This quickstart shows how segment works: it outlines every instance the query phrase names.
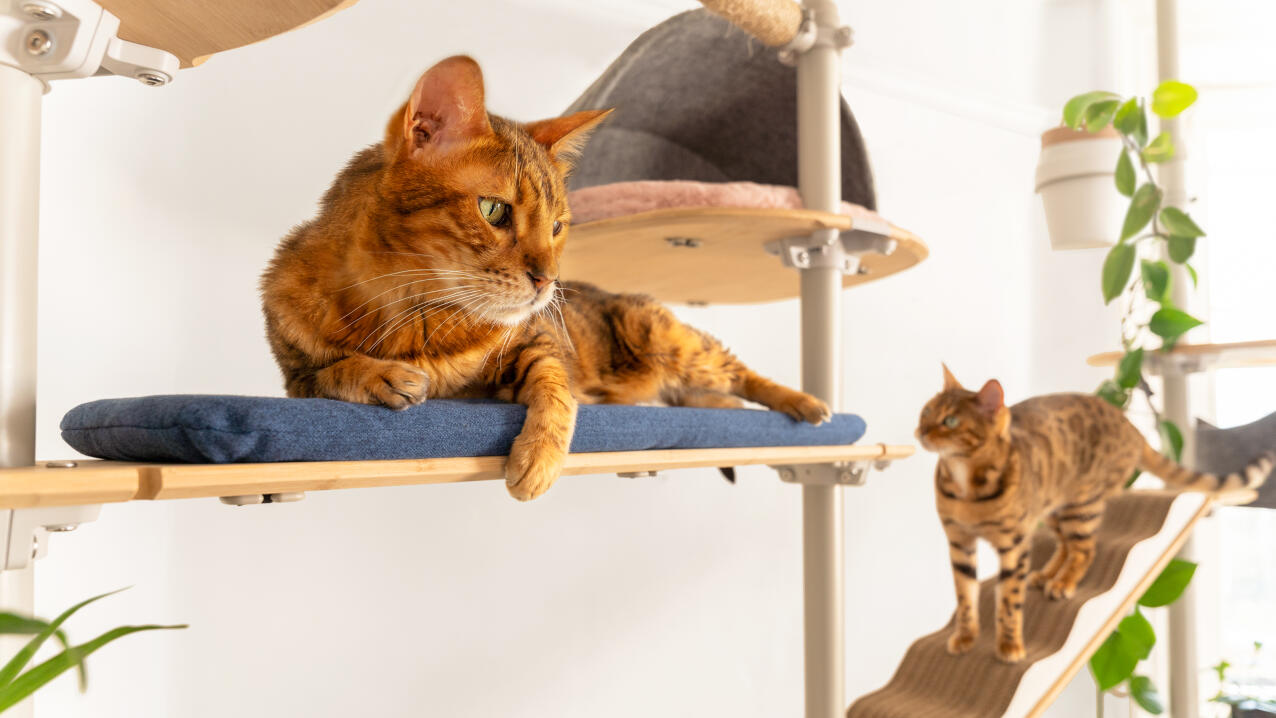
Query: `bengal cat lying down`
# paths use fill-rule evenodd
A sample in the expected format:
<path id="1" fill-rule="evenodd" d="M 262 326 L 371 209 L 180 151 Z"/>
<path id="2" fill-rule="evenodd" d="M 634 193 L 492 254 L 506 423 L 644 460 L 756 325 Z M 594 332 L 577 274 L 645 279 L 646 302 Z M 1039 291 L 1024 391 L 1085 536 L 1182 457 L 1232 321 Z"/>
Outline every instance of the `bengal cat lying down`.
<path id="1" fill-rule="evenodd" d="M 924 447 L 939 454 L 935 477 L 937 509 L 948 539 L 957 597 L 956 628 L 947 645 L 951 654 L 968 652 L 979 634 L 979 589 L 975 565 L 975 540 L 983 538 L 997 550 L 1000 560 L 996 605 L 996 655 L 1010 663 L 1023 659 L 1022 609 L 1026 582 L 1052 599 L 1070 598 L 1096 556 L 1095 533 L 1102 519 L 1106 499 L 1121 491 L 1136 468 L 1162 478 L 1171 488 L 1210 492 L 1259 487 L 1271 471 L 1276 455 L 1269 453 L 1249 465 L 1244 472 L 1221 477 L 1184 468 L 1153 449 L 1119 409 L 1092 395 L 1060 394 L 1036 397 L 1006 408 L 1000 383 L 991 379 L 977 392 L 965 390 L 944 366 L 944 389 L 923 408 L 916 435 Z M 1056 551 L 1041 570 L 1028 575 L 1031 535 L 1042 519 L 1056 533 Z"/>
<path id="2" fill-rule="evenodd" d="M 527 417 L 506 464 L 506 484 L 512 496 L 525 501 L 543 494 L 560 474 L 574 428 L 577 404 L 661 402 L 677 406 L 737 407 L 742 397 L 816 425 L 830 417 L 829 407 L 812 396 L 778 385 L 754 373 L 708 335 L 679 322 L 668 310 L 645 296 L 610 294 L 586 284 L 558 281 L 559 261 L 569 234 L 570 214 L 564 182 L 574 154 L 608 111 L 590 111 L 523 125 L 485 112 L 482 72 L 472 58 L 453 56 L 421 76 L 408 102 L 390 117 L 383 142 L 356 153 L 323 198 L 319 215 L 284 238 L 261 282 L 267 333 L 290 397 L 324 397 L 401 409 L 433 397 L 492 397 L 526 404 Z"/>

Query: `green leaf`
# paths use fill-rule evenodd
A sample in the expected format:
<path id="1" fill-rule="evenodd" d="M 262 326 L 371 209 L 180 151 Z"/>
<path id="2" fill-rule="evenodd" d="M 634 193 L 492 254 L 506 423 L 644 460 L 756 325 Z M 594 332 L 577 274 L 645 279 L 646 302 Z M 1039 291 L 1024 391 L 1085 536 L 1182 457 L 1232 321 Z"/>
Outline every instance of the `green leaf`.
<path id="1" fill-rule="evenodd" d="M 1158 426 L 1158 430 L 1162 439 L 1162 445 L 1163 451 L 1168 451 L 1168 456 L 1177 462 L 1181 462 L 1182 458 L 1182 452 L 1184 441 L 1181 431 L 1176 424 L 1168 420 L 1162 420 Z"/>
<path id="2" fill-rule="evenodd" d="M 1113 380 L 1105 380 L 1096 391 L 1096 395 L 1117 408 L 1124 409 L 1129 399 L 1129 393 Z"/>
<path id="3" fill-rule="evenodd" d="M 1175 153 L 1175 149 L 1171 138 L 1168 132 L 1161 132 L 1140 152 L 1141 156 L 1144 161 L 1150 163 L 1159 163 L 1172 159 Z"/>
<path id="4" fill-rule="evenodd" d="M 1171 259 L 1177 263 L 1182 264 L 1186 262 L 1194 253 L 1196 242 L 1196 237 L 1186 237 L 1171 235 L 1167 240 L 1168 252 Z"/>
<path id="5" fill-rule="evenodd" d="M 1120 238 L 1122 242 L 1134 236 L 1149 223 L 1160 205 L 1162 195 L 1161 190 L 1149 182 L 1140 186 L 1133 194 L 1130 206 L 1125 217 Z"/>
<path id="6" fill-rule="evenodd" d="M 1133 195 L 1136 183 L 1136 177 L 1134 168 L 1127 152 L 1122 150 L 1118 160 L 1115 172 L 1115 183 L 1119 193 L 1129 198 Z"/>
<path id="7" fill-rule="evenodd" d="M 1135 469 L 1131 475 L 1126 481 L 1123 488 L 1130 488 L 1140 476 L 1142 472 L 1138 469 Z"/>
<path id="8" fill-rule="evenodd" d="M 1131 98 L 1119 107 L 1112 123 L 1117 130 L 1131 139 L 1140 150 L 1146 143 L 1148 139 L 1146 113 L 1138 98 Z"/>
<path id="9" fill-rule="evenodd" d="M 1184 261 L 1183 265 L 1189 274 L 1192 280 L 1194 288 L 1198 285 L 1198 277 L 1197 272 L 1192 265 L 1188 264 Z"/>
<path id="10" fill-rule="evenodd" d="M 1169 341 L 1173 341 L 1191 329 L 1202 324 L 1201 321 L 1180 310 L 1173 308 L 1162 308 L 1153 315 L 1149 323 L 1149 329 L 1155 334 Z"/>
<path id="11" fill-rule="evenodd" d="M 1131 640 L 1132 645 L 1137 645 L 1141 648 L 1140 659 L 1146 659 L 1149 655 L 1156 642 L 1156 634 L 1150 622 L 1136 609 L 1135 613 L 1123 619 L 1118 626 L 1118 630 Z"/>
<path id="12" fill-rule="evenodd" d="M 1188 214 L 1175 207 L 1166 207 L 1161 210 L 1159 217 L 1160 221 L 1168 231 L 1170 235 L 1195 238 L 1205 236 L 1205 232 L 1194 222 Z"/>
<path id="13" fill-rule="evenodd" d="M 1220 683 L 1226 681 L 1226 671 L 1231 665 L 1227 660 L 1220 660 L 1220 662 L 1210 668 L 1217 673 L 1218 679 Z"/>
<path id="14" fill-rule="evenodd" d="M 50 624 L 40 619 L 22 616 L 5 612 L 0 614 L 0 634 L 23 635 L 36 635 L 50 629 Z M 52 634 L 66 651 L 72 647 L 65 633 L 60 628 L 52 628 Z M 81 692 L 87 689 L 87 673 L 82 663 L 78 671 L 78 681 Z"/>
<path id="15" fill-rule="evenodd" d="M 1136 255 L 1135 247 L 1131 244 L 1118 244 L 1113 246 L 1105 260 L 1102 270 L 1102 289 L 1106 304 L 1121 295 L 1130 279 L 1132 272 Z"/>
<path id="16" fill-rule="evenodd" d="M 1080 129 L 1082 120 L 1088 107 L 1096 101 L 1114 100 L 1119 97 L 1114 93 L 1102 91 L 1094 91 L 1075 96 L 1066 103 L 1063 110 L 1063 123 L 1073 129 Z"/>
<path id="17" fill-rule="evenodd" d="M 0 670 L 0 687 L 9 684 L 18 675 L 48 638 L 68 619 L 80 609 L 96 601 L 126 589 L 119 589 L 90 598 L 75 605 L 65 611 L 60 615 L 25 646 Z"/>
<path id="18" fill-rule="evenodd" d="M 134 633 L 144 631 L 186 628 L 185 625 L 164 626 L 160 625 L 145 625 L 120 627 L 107 632 L 90 641 L 58 654 L 31 669 L 0 689 L 0 713 L 12 707 L 64 672 L 80 664 L 90 655 L 100 648 L 124 636 Z"/>
<path id="19" fill-rule="evenodd" d="M 1164 711 L 1163 700 L 1155 686 L 1147 676 L 1132 676 L 1129 683 L 1129 691 L 1131 696 L 1144 711 L 1154 715 L 1161 715 Z"/>
<path id="20" fill-rule="evenodd" d="M 1101 691 L 1107 691 L 1128 679 L 1132 674 L 1139 660 L 1140 647 L 1132 642 L 1131 639 L 1118 631 L 1113 631 L 1090 658 L 1090 668 Z"/>
<path id="21" fill-rule="evenodd" d="M 1096 133 L 1110 125 L 1121 103 L 1116 100 L 1101 100 L 1088 105 L 1084 114 L 1084 126 L 1091 133 Z"/>
<path id="22" fill-rule="evenodd" d="M 1195 563 L 1173 558 L 1167 566 L 1139 600 L 1140 605 L 1148 607 L 1159 607 L 1167 605 L 1178 599 L 1189 583 L 1197 567 Z"/>
<path id="23" fill-rule="evenodd" d="M 1131 352 L 1126 353 L 1119 362 L 1116 375 L 1116 381 L 1119 386 L 1125 389 L 1132 389 L 1138 386 L 1142 377 L 1141 372 L 1144 351 L 1141 347 Z"/>
<path id="24" fill-rule="evenodd" d="M 1173 80 L 1167 80 L 1157 87 L 1153 94 L 1152 103 L 1152 111 L 1162 117 L 1170 118 L 1178 115 L 1194 103 L 1198 96 L 1197 90 L 1193 86 Z"/>
<path id="25" fill-rule="evenodd" d="M 1141 260 L 1141 274 L 1146 295 L 1150 300 L 1160 303 L 1169 298 L 1170 282 L 1170 274 L 1168 265 L 1161 261 L 1154 262 L 1147 260 Z"/>

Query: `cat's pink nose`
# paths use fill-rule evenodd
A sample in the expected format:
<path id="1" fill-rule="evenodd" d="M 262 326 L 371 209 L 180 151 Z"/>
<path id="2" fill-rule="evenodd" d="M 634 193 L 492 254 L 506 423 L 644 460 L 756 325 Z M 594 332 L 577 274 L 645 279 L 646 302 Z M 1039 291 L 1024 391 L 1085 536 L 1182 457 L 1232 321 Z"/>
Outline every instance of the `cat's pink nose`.
<path id="1" fill-rule="evenodd" d="M 535 289 L 538 292 L 553 281 L 552 279 L 544 275 L 529 271 L 527 274 Z"/>

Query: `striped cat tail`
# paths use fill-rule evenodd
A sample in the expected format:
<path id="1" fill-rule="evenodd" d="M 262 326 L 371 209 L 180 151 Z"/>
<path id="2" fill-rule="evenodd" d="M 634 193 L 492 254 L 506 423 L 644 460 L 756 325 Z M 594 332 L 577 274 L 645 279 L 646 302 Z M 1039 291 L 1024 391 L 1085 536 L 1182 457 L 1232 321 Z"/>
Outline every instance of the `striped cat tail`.
<path id="1" fill-rule="evenodd" d="M 1240 471 L 1222 476 L 1194 471 L 1185 467 L 1162 455 L 1149 445 L 1145 444 L 1141 458 L 1139 468 L 1163 479 L 1169 487 L 1185 490 L 1206 492 L 1233 491 L 1243 489 L 1256 489 L 1262 485 L 1276 464 L 1276 452 L 1268 452 L 1253 461 Z"/>

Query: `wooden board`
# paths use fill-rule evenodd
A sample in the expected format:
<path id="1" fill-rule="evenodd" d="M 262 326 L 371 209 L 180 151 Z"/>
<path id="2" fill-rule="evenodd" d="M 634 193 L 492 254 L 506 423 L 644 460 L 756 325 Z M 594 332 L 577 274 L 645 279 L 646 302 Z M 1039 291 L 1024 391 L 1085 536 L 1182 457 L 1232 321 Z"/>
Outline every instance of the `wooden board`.
<path id="1" fill-rule="evenodd" d="M 1040 716 L 1089 659 L 1183 544 L 1198 520 L 1208 514 L 1213 501 L 1203 494 L 1178 494 L 1162 491 L 1133 491 L 1111 500 L 1098 536 L 1097 559 L 1071 600 L 1047 601 L 1039 590 L 1029 589 L 1025 606 L 1025 643 L 1029 657 L 1018 664 L 1003 664 L 993 656 L 995 622 L 993 618 L 995 578 L 981 583 L 981 637 L 970 654 L 950 657 L 945 647 L 954 622 L 912 644 L 888 685 L 859 699 L 848 709 L 848 718 L 912 718 L 923 715 L 939 718 L 974 718 Z M 1053 549 L 1053 536 L 1039 535 L 1034 543 L 1033 567 L 1043 565 Z"/>
<path id="2" fill-rule="evenodd" d="M 766 252 L 762 246 L 771 240 L 807 235 L 818 229 L 852 230 L 854 220 L 849 216 L 808 210 L 719 208 L 686 208 L 651 211 L 573 226 L 562 260 L 562 278 L 588 282 L 612 292 L 649 294 L 662 301 L 683 304 L 758 303 L 797 297 L 799 290 L 799 272 L 784 266 L 779 258 Z M 928 248 L 915 235 L 891 226 L 891 234 L 898 246 L 891 255 L 869 254 L 862 259 L 861 274 L 844 276 L 844 288 L 886 277 L 920 263 L 928 256 Z M 690 238 L 698 241 L 695 247 L 674 245 L 668 238 Z"/>
<path id="3" fill-rule="evenodd" d="M 461 482 L 498 479 L 504 476 L 505 456 L 409 460 L 235 464 L 125 464 L 101 461 L 80 461 L 75 468 L 55 469 L 40 467 L 0 469 L 0 509 L 116 502 L 137 499 L 176 499 Z M 762 447 L 581 453 L 569 455 L 563 475 L 603 474 L 724 466 L 804 464 L 841 461 L 907 458 L 914 452 L 913 446 L 859 445 L 791 447 Z"/>
<path id="4" fill-rule="evenodd" d="M 212 54 L 258 42 L 317 21 L 354 4 L 357 0 L 98 0 L 99 4 L 121 20 L 119 38 L 167 51 L 179 58 L 183 68 L 198 65 Z"/>
<path id="5" fill-rule="evenodd" d="M 1169 352 L 1146 352 L 1144 359 L 1145 370 L 1159 374 L 1168 359 L 1189 372 L 1202 371 L 1207 369 L 1268 366 L 1276 366 L 1276 340 L 1257 340 L 1253 341 L 1230 343 L 1191 344 L 1179 345 Z M 1107 352 L 1090 356 L 1086 361 L 1091 367 L 1115 367 L 1123 352 Z"/>

